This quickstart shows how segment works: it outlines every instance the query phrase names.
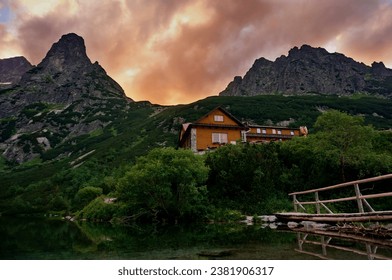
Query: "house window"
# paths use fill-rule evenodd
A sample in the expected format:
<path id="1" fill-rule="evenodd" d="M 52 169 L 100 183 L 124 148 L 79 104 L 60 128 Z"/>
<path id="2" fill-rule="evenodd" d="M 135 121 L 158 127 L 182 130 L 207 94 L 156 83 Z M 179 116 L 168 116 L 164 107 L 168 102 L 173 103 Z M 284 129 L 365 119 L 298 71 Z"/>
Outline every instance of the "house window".
<path id="1" fill-rule="evenodd" d="M 290 131 L 290 135 L 294 136 L 294 134 L 295 136 L 294 131 Z"/>
<path id="2" fill-rule="evenodd" d="M 212 143 L 228 143 L 228 140 L 227 133 L 212 133 Z"/>
<path id="3" fill-rule="evenodd" d="M 280 131 L 279 129 L 277 132 L 278 135 L 281 135 L 282 133 L 281 129 Z"/>
<path id="4" fill-rule="evenodd" d="M 224 120 L 223 119 L 223 115 L 214 115 L 214 121 L 217 122 L 223 122 Z"/>
<path id="5" fill-rule="evenodd" d="M 266 129 L 262 129 L 262 133 L 264 134 L 268 133 L 266 131 Z"/>
<path id="6" fill-rule="evenodd" d="M 276 134 L 276 129 L 272 129 L 272 134 Z"/>
<path id="7" fill-rule="evenodd" d="M 259 128 L 257 128 L 257 133 L 260 134 L 261 133 L 261 129 Z"/>

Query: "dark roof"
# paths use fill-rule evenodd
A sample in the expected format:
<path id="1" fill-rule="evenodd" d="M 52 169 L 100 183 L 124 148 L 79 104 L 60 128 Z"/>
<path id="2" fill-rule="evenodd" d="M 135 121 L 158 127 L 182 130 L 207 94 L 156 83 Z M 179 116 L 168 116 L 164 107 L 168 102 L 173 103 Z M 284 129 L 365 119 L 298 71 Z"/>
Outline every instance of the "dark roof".
<path id="1" fill-rule="evenodd" d="M 196 123 L 198 122 L 209 115 L 212 112 L 219 109 L 220 110 L 224 112 L 226 114 L 232 119 L 240 126 L 242 127 L 246 127 L 243 123 L 229 112 L 222 107 L 220 106 L 218 106 L 216 107 L 208 112 L 208 113 L 204 115 L 196 121 L 192 123 Z"/>

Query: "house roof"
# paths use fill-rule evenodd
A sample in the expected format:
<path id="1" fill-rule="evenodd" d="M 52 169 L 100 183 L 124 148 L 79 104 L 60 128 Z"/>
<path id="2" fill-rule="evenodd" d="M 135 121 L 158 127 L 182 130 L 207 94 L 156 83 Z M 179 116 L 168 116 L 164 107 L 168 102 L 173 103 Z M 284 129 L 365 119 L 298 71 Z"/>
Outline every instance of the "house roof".
<path id="1" fill-rule="evenodd" d="M 269 128 L 284 129 L 299 130 L 299 128 L 294 128 L 282 126 L 272 126 L 264 125 L 252 124 L 248 124 L 247 127 L 256 128 Z"/>
<path id="2" fill-rule="evenodd" d="M 217 110 L 221 110 L 224 114 L 228 115 L 238 126 L 245 127 L 245 125 L 238 119 L 229 112 L 222 107 L 221 106 L 217 106 L 206 114 L 204 115 L 192 124 L 194 124 L 199 122 L 203 119 L 207 117 L 213 112 Z"/>

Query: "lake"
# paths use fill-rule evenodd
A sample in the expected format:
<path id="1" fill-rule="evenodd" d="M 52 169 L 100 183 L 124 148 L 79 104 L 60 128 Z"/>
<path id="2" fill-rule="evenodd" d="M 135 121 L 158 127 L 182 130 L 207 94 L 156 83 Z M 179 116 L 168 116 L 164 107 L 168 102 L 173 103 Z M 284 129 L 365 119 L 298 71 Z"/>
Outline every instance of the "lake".
<path id="1" fill-rule="evenodd" d="M 346 259 L 350 260 L 365 259 L 392 259 L 392 241 L 376 242 L 360 241 L 280 230 L 258 225 L 247 226 L 243 224 L 201 224 L 181 226 L 134 225 L 130 226 L 114 225 L 103 223 L 75 222 L 58 219 L 38 218 L 26 217 L 22 218 L 0 217 L 0 259 L 5 260 L 71 260 L 81 260 L 88 259 L 95 260 L 108 259 L 121 260 L 125 259 L 134 260 L 149 260 L 172 259 L 187 260 L 194 259 L 203 260 L 207 259 L 264 260 L 283 260 Z"/>

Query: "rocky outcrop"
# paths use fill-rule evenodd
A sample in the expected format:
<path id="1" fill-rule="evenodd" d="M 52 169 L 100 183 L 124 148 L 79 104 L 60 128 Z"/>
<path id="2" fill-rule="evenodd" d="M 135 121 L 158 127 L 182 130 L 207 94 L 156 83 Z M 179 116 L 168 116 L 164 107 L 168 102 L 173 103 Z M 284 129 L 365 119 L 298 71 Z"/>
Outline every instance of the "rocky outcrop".
<path id="1" fill-rule="evenodd" d="M 4 59 L 0 59 L 0 90 L 10 88 L 19 83 L 22 76 L 25 73 L 33 67 L 25 57 L 21 56 L 20 57 L 16 57 Z"/>
<path id="2" fill-rule="evenodd" d="M 33 158 L 71 138 L 102 129 L 111 123 L 111 118 L 116 118 L 116 110 L 125 110 L 132 100 L 126 96 L 120 85 L 107 75 L 106 71 L 100 66 L 98 62 L 92 63 L 87 55 L 83 38 L 72 33 L 62 36 L 58 42 L 54 43 L 44 59 L 35 67 L 29 67 L 8 89 L 0 91 L 0 134 L 1 152 L 8 160 L 15 161 L 20 163 Z"/>
<path id="3" fill-rule="evenodd" d="M 392 96 L 392 70 L 385 67 L 383 63 L 373 63 L 371 67 L 338 53 L 330 53 L 322 48 L 314 48 L 304 44 L 301 48 L 295 47 L 289 51 L 288 56 L 282 56 L 278 58 L 273 62 L 263 58 L 257 59 L 253 65 L 243 78 L 238 76 L 230 83 L 225 90 L 220 93 L 221 96 L 250 96 L 266 94 L 280 94 L 297 95 L 316 94 L 339 95 L 343 96 L 355 93 L 365 93 L 390 97 Z"/>

